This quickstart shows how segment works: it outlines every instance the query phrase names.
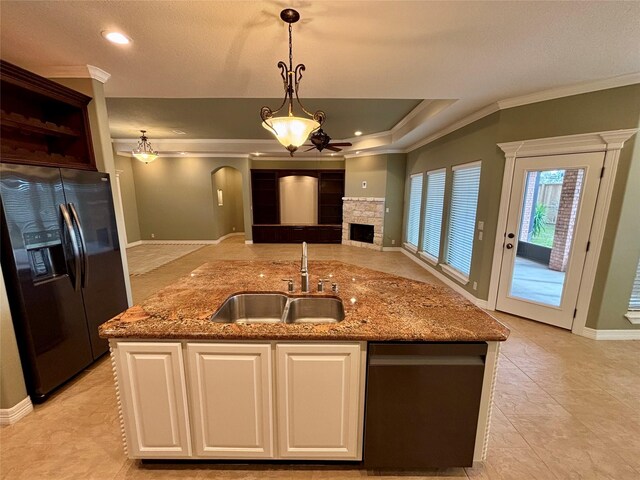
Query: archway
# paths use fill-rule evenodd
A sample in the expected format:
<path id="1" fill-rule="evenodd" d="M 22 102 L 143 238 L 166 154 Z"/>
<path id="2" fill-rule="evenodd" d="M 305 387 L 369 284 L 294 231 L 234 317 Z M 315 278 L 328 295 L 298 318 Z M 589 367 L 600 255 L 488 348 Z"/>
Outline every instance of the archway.
<path id="1" fill-rule="evenodd" d="M 211 178 L 212 192 L 214 235 L 217 240 L 221 240 L 225 237 L 236 234 L 244 234 L 244 217 L 242 183 L 242 175 L 240 171 L 233 167 L 225 166 L 217 169 L 211 172 Z"/>

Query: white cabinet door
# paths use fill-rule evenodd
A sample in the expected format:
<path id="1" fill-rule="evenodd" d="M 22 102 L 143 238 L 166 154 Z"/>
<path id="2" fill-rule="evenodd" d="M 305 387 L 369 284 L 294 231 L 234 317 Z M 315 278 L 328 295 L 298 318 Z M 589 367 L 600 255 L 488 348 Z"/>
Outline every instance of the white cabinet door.
<path id="1" fill-rule="evenodd" d="M 180 343 L 140 342 L 121 342 L 116 345 L 117 370 L 130 455 L 135 458 L 176 458 L 187 457 L 191 455 L 190 439 L 183 363 Z"/>
<path id="2" fill-rule="evenodd" d="M 323 344 L 280 344 L 276 345 L 277 359 L 277 390 L 279 454 L 280 458 L 332 459 L 361 459 L 362 446 L 361 441 L 363 409 L 361 404 L 364 382 L 360 375 L 365 371 L 362 365 L 365 358 L 365 348 L 359 344 Z"/>
<path id="3" fill-rule="evenodd" d="M 210 344 L 188 343 L 187 348 L 189 374 L 189 382 L 195 451 L 197 456 L 213 458 L 273 458 L 272 376 L 271 355 L 271 346 L 267 344 Z"/>

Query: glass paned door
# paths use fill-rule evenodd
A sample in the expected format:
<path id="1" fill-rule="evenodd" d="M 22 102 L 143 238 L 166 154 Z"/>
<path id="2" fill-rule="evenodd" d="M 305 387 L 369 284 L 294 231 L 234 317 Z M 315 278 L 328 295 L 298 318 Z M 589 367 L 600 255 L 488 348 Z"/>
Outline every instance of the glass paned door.
<path id="1" fill-rule="evenodd" d="M 504 241 L 503 258 L 497 308 L 512 313 L 566 328 L 571 328 L 587 247 L 588 238 L 594 211 L 600 172 L 605 156 L 601 153 L 580 154 L 516 159 L 507 230 Z"/>

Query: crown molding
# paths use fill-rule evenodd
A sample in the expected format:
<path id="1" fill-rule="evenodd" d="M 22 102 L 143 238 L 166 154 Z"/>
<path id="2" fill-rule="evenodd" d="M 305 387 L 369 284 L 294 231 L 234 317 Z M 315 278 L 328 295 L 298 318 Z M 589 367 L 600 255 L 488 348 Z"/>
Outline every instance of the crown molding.
<path id="1" fill-rule="evenodd" d="M 287 162 L 298 162 L 302 161 L 317 162 L 344 162 L 345 158 L 344 156 L 324 156 L 318 158 L 314 156 L 296 156 L 292 157 L 287 154 L 283 157 L 277 156 L 264 155 L 258 156 L 250 155 L 249 157 L 252 162 L 272 161 Z"/>
<path id="2" fill-rule="evenodd" d="M 365 151 L 360 151 L 360 153 L 347 153 L 343 155 L 345 159 L 356 158 L 366 156 L 373 156 L 389 154 L 402 154 L 407 153 L 402 149 L 383 149 L 379 150 Z"/>
<path id="3" fill-rule="evenodd" d="M 577 153 L 614 150 L 620 150 L 623 146 L 625 141 L 638 132 L 638 128 L 630 129 L 596 132 L 547 138 L 502 143 L 498 144 L 507 157 L 524 157 L 550 155 L 556 155 L 568 153 Z"/>
<path id="4" fill-rule="evenodd" d="M 89 78 L 94 79 L 104 84 L 108 81 L 111 76 L 109 73 L 93 65 L 83 65 L 81 66 L 57 66 L 39 67 L 33 70 L 38 74 L 47 78 Z"/>
<path id="5" fill-rule="evenodd" d="M 444 136 L 468 125 L 500 110 L 498 103 L 493 103 L 455 122 L 433 134 L 411 145 L 403 150 L 406 154 L 432 142 Z"/>
<path id="6" fill-rule="evenodd" d="M 565 97 L 625 86 L 640 83 L 640 73 L 633 73 L 624 75 L 588 82 L 554 88 L 520 96 L 501 100 L 497 102 L 500 109 L 506 109 Z"/>

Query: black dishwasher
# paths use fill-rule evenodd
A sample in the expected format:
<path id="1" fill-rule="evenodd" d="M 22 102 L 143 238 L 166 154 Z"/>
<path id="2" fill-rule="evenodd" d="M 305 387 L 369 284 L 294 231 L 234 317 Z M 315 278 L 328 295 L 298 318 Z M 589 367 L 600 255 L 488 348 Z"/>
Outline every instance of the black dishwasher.
<path id="1" fill-rule="evenodd" d="M 366 469 L 411 469 L 472 466 L 487 347 L 487 343 L 370 343 L 368 350 L 368 369 L 365 418 L 364 463 Z"/>

